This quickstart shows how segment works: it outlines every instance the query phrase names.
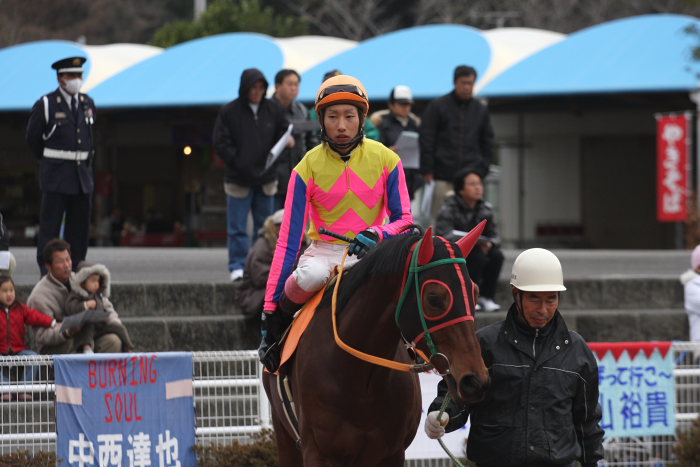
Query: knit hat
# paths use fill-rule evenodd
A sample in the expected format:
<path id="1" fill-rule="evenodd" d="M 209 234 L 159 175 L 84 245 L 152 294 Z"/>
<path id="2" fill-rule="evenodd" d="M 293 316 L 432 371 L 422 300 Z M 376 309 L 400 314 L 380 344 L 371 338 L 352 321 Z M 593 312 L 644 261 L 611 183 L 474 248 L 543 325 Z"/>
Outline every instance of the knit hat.
<path id="1" fill-rule="evenodd" d="M 697 269 L 700 265 L 700 245 L 696 246 L 691 255 L 691 265 L 693 270 Z"/>

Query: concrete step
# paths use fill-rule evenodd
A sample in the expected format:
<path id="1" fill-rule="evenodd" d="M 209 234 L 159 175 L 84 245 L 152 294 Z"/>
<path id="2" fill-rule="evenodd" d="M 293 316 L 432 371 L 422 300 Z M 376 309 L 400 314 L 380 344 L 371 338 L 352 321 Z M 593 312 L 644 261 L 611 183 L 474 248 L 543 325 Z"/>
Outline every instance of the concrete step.
<path id="1" fill-rule="evenodd" d="M 247 321 L 240 315 L 222 316 L 129 317 L 123 319 L 136 346 L 136 351 L 185 351 L 236 350 L 257 349 L 260 339 L 259 327 Z M 605 310 L 563 310 L 562 312 L 570 329 L 577 331 L 589 342 L 610 342 L 658 340 L 663 341 L 688 339 L 688 325 L 686 313 L 681 309 Z M 476 318 L 477 329 L 505 318 L 506 310 L 492 313 L 478 312 Z"/>
<path id="2" fill-rule="evenodd" d="M 121 319 L 128 330 L 137 351 L 149 352 L 166 351 L 199 351 L 256 349 L 260 342 L 260 330 L 258 325 L 254 325 L 244 319 L 242 315 L 221 315 L 219 316 L 183 316 L 161 317 L 125 317 Z"/>
<path id="3" fill-rule="evenodd" d="M 166 317 L 183 316 L 231 315 L 240 313 L 236 298 L 237 284 L 209 282 L 181 284 L 165 283 L 113 284 L 111 299 L 120 316 L 127 317 L 161 316 Z M 567 291 L 562 293 L 561 302 L 563 308 L 576 310 L 613 309 L 667 309 L 683 308 L 683 289 L 679 281 L 674 278 L 617 277 L 619 278 L 577 278 L 566 281 Z M 507 281 L 501 280 L 498 285 L 495 301 L 502 305 L 512 302 L 511 289 Z M 31 290 L 29 285 L 17 285 L 19 300 L 26 300 Z"/>
<path id="4" fill-rule="evenodd" d="M 577 332 L 583 336 L 586 341 L 591 342 L 657 341 L 688 340 L 689 332 L 687 315 L 683 309 L 625 309 L 574 310 L 564 306 L 561 310 L 569 329 Z M 490 312 L 477 312 L 476 320 L 477 328 L 485 326 L 504 319 L 507 311 Z"/>

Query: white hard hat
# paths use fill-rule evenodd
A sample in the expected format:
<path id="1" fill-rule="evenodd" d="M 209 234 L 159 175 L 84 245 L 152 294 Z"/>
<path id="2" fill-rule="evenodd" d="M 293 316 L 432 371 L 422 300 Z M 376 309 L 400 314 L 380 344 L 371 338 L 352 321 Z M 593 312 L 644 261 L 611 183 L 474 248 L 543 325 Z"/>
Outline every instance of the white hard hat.
<path id="1" fill-rule="evenodd" d="M 539 248 L 532 248 L 521 253 L 516 259 L 512 268 L 510 284 L 520 290 L 533 292 L 564 291 L 566 289 L 563 283 L 563 275 L 560 262 L 556 256 L 551 252 L 545 249 Z"/>

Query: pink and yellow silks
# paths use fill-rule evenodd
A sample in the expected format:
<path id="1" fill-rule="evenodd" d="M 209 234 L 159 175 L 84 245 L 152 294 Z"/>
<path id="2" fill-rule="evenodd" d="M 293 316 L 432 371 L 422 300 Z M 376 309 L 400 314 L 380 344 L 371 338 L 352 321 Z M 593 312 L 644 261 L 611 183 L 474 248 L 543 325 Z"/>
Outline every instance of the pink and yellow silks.
<path id="1" fill-rule="evenodd" d="M 345 162 L 324 143 L 309 151 L 291 173 L 284 210 L 284 217 L 267 285 L 264 308 L 267 312 L 276 310 L 287 279 L 293 272 L 308 223 L 308 238 L 313 241 L 343 244 L 340 240 L 319 234 L 320 227 L 353 238 L 362 230 L 372 227 L 379 235 L 381 240 L 395 235 L 413 222 L 403 168 L 400 159 L 395 153 L 376 141 L 365 139 L 350 155 L 349 161 Z"/>

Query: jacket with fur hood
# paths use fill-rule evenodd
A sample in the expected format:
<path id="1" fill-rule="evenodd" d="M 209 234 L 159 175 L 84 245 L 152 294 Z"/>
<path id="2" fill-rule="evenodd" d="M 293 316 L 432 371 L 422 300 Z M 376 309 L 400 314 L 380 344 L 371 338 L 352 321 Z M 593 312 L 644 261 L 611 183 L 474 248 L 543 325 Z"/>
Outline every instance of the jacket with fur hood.
<path id="1" fill-rule="evenodd" d="M 95 300 L 96 304 L 95 310 L 103 310 L 109 314 L 106 322 L 98 324 L 88 324 L 74 337 L 77 349 L 89 344 L 94 349 L 94 338 L 105 334 L 114 333 L 121 339 L 123 351 L 132 351 L 134 347 L 127 330 L 119 318 L 109 298 L 111 290 L 110 286 L 111 276 L 107 268 L 101 264 L 91 264 L 84 261 L 78 265 L 78 271 L 70 278 L 71 291 L 68 295 L 64 308 L 66 316 L 84 312 L 87 308 L 85 303 L 89 300 Z M 82 283 L 92 274 L 98 274 L 100 278 L 100 289 L 95 293 L 91 293 L 83 288 Z"/>
<path id="2" fill-rule="evenodd" d="M 225 181 L 246 187 L 259 186 L 273 181 L 277 179 L 276 167 L 265 170 L 267 156 L 274 145 L 287 129 L 289 124 L 285 109 L 276 101 L 263 97 L 255 114 L 248 100 L 248 92 L 256 82 L 262 81 L 266 92 L 269 84 L 261 71 L 255 68 L 249 68 L 242 73 L 239 90 L 239 97 L 233 101 L 226 104 L 220 109 L 213 132 L 213 141 L 218 155 L 225 163 Z"/>
<path id="3" fill-rule="evenodd" d="M 70 279 L 70 284 L 71 290 L 66 301 L 65 312 L 66 315 L 73 315 L 86 310 L 85 302 L 89 300 L 94 299 L 97 303 L 96 309 L 115 312 L 114 308 L 109 299 L 111 291 L 111 276 L 108 269 L 103 264 L 91 264 L 83 261 L 78 266 L 78 270 Z M 83 288 L 82 284 L 87 278 L 94 274 L 100 275 L 100 287 L 97 293 L 90 293 Z"/>

